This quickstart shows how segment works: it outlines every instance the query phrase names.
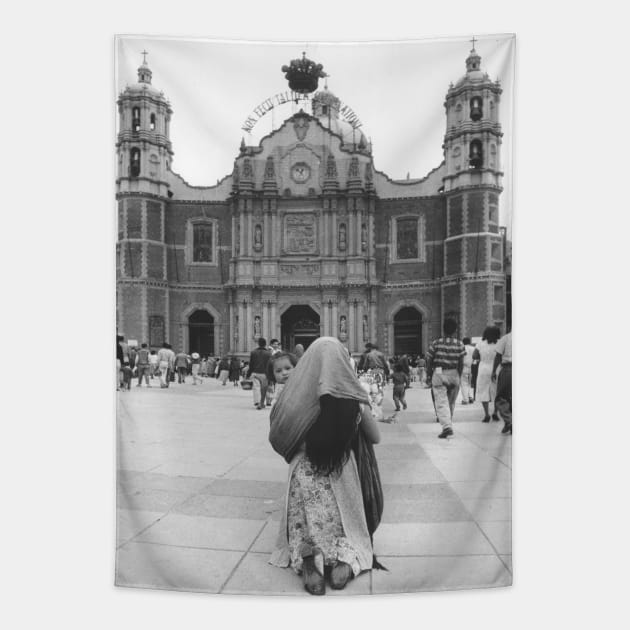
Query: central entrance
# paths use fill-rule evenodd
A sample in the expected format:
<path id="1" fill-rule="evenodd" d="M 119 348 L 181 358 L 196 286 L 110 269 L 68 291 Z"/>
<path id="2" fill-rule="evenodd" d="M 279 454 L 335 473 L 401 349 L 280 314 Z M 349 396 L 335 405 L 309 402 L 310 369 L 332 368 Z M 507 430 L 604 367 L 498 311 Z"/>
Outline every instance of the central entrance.
<path id="1" fill-rule="evenodd" d="M 316 339 L 320 336 L 320 317 L 310 306 L 304 305 L 293 305 L 282 314 L 281 319 L 281 344 L 283 349 L 292 352 L 297 344 L 301 344 L 306 349 Z"/>
<path id="2" fill-rule="evenodd" d="M 394 355 L 411 354 L 415 354 L 420 355 L 422 351 L 422 315 L 414 308 L 409 306 L 400 309 L 394 317 Z"/>

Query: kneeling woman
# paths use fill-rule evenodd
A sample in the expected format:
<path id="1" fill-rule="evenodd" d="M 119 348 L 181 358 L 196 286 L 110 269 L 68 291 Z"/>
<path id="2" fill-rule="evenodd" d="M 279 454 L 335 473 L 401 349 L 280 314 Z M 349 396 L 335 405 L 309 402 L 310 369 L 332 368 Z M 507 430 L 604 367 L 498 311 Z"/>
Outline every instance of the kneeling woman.
<path id="1" fill-rule="evenodd" d="M 377 443 L 380 438 L 378 428 L 371 415 L 368 397 L 352 369 L 346 350 L 338 340 L 331 338 L 320 338 L 311 345 L 292 373 L 271 413 L 270 443 L 290 464 L 286 506 L 280 525 L 276 546 L 269 563 L 280 567 L 292 567 L 298 574 L 302 574 L 306 591 L 316 595 L 325 594 L 325 575 L 329 573 L 331 588 L 341 589 L 362 571 L 372 569 L 374 560 L 371 538 L 367 525 L 358 471 L 352 447 L 360 430 L 368 442 Z"/>

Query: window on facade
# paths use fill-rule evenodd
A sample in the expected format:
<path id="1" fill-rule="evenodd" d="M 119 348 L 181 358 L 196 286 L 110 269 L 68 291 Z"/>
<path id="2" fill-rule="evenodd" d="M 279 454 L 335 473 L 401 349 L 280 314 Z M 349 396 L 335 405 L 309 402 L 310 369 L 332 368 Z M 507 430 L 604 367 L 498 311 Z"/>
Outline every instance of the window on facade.
<path id="1" fill-rule="evenodd" d="M 140 156 L 141 156 L 139 148 L 132 148 L 130 154 L 130 174 L 132 177 L 136 177 L 140 175 Z"/>
<path id="2" fill-rule="evenodd" d="M 132 130 L 137 133 L 140 129 L 140 108 L 136 107 L 135 106 L 132 110 Z"/>
<path id="3" fill-rule="evenodd" d="M 456 114 L 456 118 L 457 122 L 461 122 L 462 120 L 462 107 L 461 103 L 458 103 L 455 109 Z"/>
<path id="4" fill-rule="evenodd" d="M 213 262 L 213 224 L 195 224 L 193 227 L 193 262 L 197 262 L 204 263 Z"/>
<path id="5" fill-rule="evenodd" d="M 479 121 L 482 117 L 482 101 L 480 97 L 473 97 L 470 102 L 470 116 L 473 121 Z"/>
<path id="6" fill-rule="evenodd" d="M 495 285 L 494 288 L 494 302 L 500 304 L 504 303 L 503 302 L 503 286 L 501 285 Z"/>
<path id="7" fill-rule="evenodd" d="M 469 158 L 469 167 L 473 169 L 479 169 L 482 167 L 483 163 L 482 145 L 480 140 L 474 140 L 470 143 Z"/>
<path id="8" fill-rule="evenodd" d="M 154 113 L 152 113 L 150 117 L 150 128 L 151 130 L 155 130 L 156 124 L 156 117 Z"/>
<path id="9" fill-rule="evenodd" d="M 491 255 L 492 259 L 496 260 L 500 260 L 501 258 L 501 244 L 496 242 L 491 244 Z"/>
<path id="10" fill-rule="evenodd" d="M 418 251 L 418 220 L 415 218 L 407 218 L 403 219 L 398 219 L 396 223 L 396 259 L 415 259 L 419 258 Z"/>
<path id="11" fill-rule="evenodd" d="M 322 108 L 322 113 L 325 115 L 329 114 L 328 113 L 328 107 L 327 105 L 323 105 Z"/>

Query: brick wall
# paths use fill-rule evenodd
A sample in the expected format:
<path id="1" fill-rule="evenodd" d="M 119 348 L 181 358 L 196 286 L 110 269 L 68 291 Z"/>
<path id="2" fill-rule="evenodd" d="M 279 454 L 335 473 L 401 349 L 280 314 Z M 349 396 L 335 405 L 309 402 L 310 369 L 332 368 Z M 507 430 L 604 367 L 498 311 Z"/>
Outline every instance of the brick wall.
<path id="1" fill-rule="evenodd" d="M 119 333 L 124 334 L 127 339 L 135 339 L 141 342 L 142 324 L 143 317 L 142 310 L 141 287 L 132 285 L 124 285 L 120 288 L 121 300 L 121 304 L 119 308 L 122 315 L 122 321 L 120 322 Z"/>
<path id="2" fill-rule="evenodd" d="M 161 226 L 162 222 L 161 213 L 161 204 L 153 201 L 147 201 L 146 204 L 147 232 L 147 238 L 150 240 L 161 241 Z"/>
<path id="3" fill-rule="evenodd" d="M 488 318 L 487 289 L 489 284 L 485 281 L 466 283 L 466 329 L 462 335 L 475 336 L 481 336 L 484 329 L 489 323 Z"/>
<path id="4" fill-rule="evenodd" d="M 142 272 L 142 244 L 138 242 L 132 242 L 127 241 L 122 244 L 124 264 L 124 275 L 131 277 L 140 277 Z"/>
<path id="5" fill-rule="evenodd" d="M 466 272 L 470 273 L 487 270 L 487 259 L 489 243 L 488 242 L 488 237 L 472 235 L 474 236 L 467 237 L 467 251 Z"/>
<path id="6" fill-rule="evenodd" d="M 160 245 L 148 244 L 147 249 L 147 273 L 148 277 L 156 279 L 163 279 L 164 275 L 164 254 L 163 247 Z"/>
<path id="7" fill-rule="evenodd" d="M 448 201 L 448 237 L 461 234 L 463 231 L 463 199 L 461 195 L 451 197 Z"/>
<path id="8" fill-rule="evenodd" d="M 469 192 L 467 195 L 467 202 L 468 206 L 467 213 L 468 221 L 467 232 L 473 232 L 484 231 L 484 192 Z"/>
<path id="9" fill-rule="evenodd" d="M 136 198 L 127 199 L 127 238 L 142 238 L 142 203 L 140 199 Z"/>
<path id="10" fill-rule="evenodd" d="M 462 265 L 462 239 L 458 239 L 454 241 L 450 241 L 446 243 L 446 275 L 452 275 L 461 273 Z"/>

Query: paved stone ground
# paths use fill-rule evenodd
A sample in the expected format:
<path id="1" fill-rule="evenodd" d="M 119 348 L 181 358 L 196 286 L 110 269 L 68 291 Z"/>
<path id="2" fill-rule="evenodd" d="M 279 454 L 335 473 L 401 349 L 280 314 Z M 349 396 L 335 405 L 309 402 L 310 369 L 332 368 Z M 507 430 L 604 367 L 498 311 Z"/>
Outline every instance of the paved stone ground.
<path id="1" fill-rule="evenodd" d="M 204 379 L 203 385 L 193 386 L 190 382 L 161 390 L 156 378 L 151 389 L 132 387 L 131 391 L 118 393 L 118 467 L 116 585 L 233 594 L 275 594 L 308 596 L 292 570 L 276 568 L 266 563 L 276 536 L 288 467 L 268 444 L 269 412 L 253 408 L 251 392 L 222 386 L 213 379 Z M 501 435 L 502 423 L 481 424 L 481 404 L 457 406 L 454 439 L 439 440 L 429 391 L 416 384 L 407 392 L 408 410 L 399 413 L 394 424 L 379 423 L 382 439 L 376 449 L 385 495 L 385 511 L 374 541 L 376 555 L 389 571 L 371 571 L 350 582 L 344 592 L 328 590 L 328 594 L 372 594 L 506 586 L 511 584 L 511 436 Z M 394 412 L 389 386 L 384 405 L 386 416 Z"/>

